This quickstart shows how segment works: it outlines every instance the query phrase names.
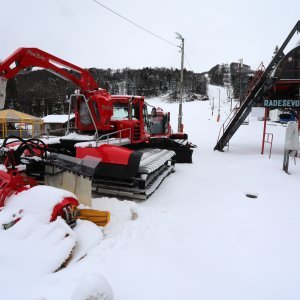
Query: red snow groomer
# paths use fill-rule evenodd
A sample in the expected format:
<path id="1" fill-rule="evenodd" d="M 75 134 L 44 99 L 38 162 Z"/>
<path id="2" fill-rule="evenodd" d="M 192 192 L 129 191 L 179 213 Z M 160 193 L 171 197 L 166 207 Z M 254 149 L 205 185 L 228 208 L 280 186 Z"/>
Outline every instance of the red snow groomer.
<path id="1" fill-rule="evenodd" d="M 172 134 L 169 121 L 169 114 L 165 114 L 158 124 L 155 112 L 149 117 L 144 97 L 138 96 L 112 96 L 105 90 L 100 88 L 88 70 L 83 69 L 37 48 L 20 48 L 0 64 L 0 102 L 5 96 L 5 80 L 12 78 L 22 71 L 37 67 L 43 68 L 75 84 L 80 89 L 77 93 L 70 96 L 70 101 L 75 103 L 75 122 L 76 132 L 61 139 L 59 143 L 53 144 L 46 140 L 48 155 L 38 162 L 32 159 L 26 164 L 29 176 L 37 176 L 47 184 L 62 187 L 81 195 L 90 190 L 105 195 L 114 195 L 129 198 L 144 199 L 151 195 L 167 175 L 174 171 L 174 162 L 192 162 L 193 145 L 188 143 L 186 134 Z"/>

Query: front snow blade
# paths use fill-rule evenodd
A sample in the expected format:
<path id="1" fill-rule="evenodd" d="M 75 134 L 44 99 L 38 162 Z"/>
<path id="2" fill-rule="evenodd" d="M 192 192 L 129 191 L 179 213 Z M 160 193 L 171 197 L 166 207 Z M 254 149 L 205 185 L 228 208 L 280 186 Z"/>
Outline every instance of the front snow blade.
<path id="1" fill-rule="evenodd" d="M 94 172 L 97 167 L 99 163 L 93 159 L 89 159 L 83 160 L 68 156 L 60 154 L 51 154 L 48 158 L 46 164 L 45 171 L 45 184 L 59 188 L 67 190 L 73 193 L 77 196 L 79 203 L 87 206 L 91 206 L 92 189 L 91 182 Z"/>
<path id="2" fill-rule="evenodd" d="M 52 167 L 46 166 L 46 171 L 48 174 L 45 174 L 44 180 L 45 184 L 51 186 L 69 191 L 76 195 L 79 203 L 87 206 L 91 206 L 91 182 L 90 178 L 68 171 L 64 171 L 56 167 Z M 49 174 L 50 169 L 52 174 Z"/>

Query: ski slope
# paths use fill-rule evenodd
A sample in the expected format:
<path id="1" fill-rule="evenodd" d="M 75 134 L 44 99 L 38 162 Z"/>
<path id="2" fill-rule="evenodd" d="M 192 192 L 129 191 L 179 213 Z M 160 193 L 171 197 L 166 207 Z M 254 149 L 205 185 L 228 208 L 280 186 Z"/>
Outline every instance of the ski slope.
<path id="1" fill-rule="evenodd" d="M 54 252 L 55 243 L 62 232 L 67 230 L 61 223 L 43 224 L 33 218 L 28 218 L 30 234 L 27 227 L 15 229 L 13 235 L 8 236 L 9 231 L 0 230 L 0 261 L 1 299 L 29 299 L 33 300 L 82 299 L 151 300 L 155 299 L 190 300 L 233 300 L 298 299 L 300 292 L 299 280 L 300 266 L 300 236 L 298 232 L 300 225 L 300 203 L 298 198 L 300 167 L 290 163 L 291 176 L 284 173 L 282 169 L 285 127 L 275 123 L 268 123 L 267 131 L 274 134 L 272 157 L 268 157 L 269 145 L 266 145 L 264 156 L 260 154 L 263 128 L 263 123 L 253 118 L 249 119 L 249 125 L 241 126 L 230 142 L 229 151 L 221 152 L 213 151 L 222 121 L 226 119 L 229 109 L 225 88 L 209 86 L 210 101 L 183 103 L 183 121 L 191 142 L 198 145 L 194 152 L 192 164 L 176 164 L 175 173 L 166 178 L 158 190 L 145 202 L 122 201 L 106 197 L 93 199 L 93 208 L 111 211 L 111 223 L 101 232 L 82 224 L 69 236 L 77 241 L 76 251 L 82 253 L 64 269 L 53 273 L 47 264 L 53 264 L 57 252 L 62 255 L 65 247 L 61 240 Z M 171 112 L 173 129 L 177 129 L 178 104 L 170 104 L 157 99 L 147 101 Z M 221 121 L 217 122 L 219 92 L 221 108 Z M 213 116 L 211 106 L 213 96 L 215 103 Z M 247 193 L 254 194 L 257 198 L 246 198 Z M 50 241 L 45 238 L 48 234 L 53 237 Z M 35 249 L 41 249 L 43 256 Z M 31 253 L 27 238 L 31 243 Z"/>

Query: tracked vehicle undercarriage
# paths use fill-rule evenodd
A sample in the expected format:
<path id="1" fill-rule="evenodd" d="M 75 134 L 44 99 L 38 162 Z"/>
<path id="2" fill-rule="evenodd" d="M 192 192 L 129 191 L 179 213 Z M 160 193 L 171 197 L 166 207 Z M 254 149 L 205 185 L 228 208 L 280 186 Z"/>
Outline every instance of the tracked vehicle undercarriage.
<path id="1" fill-rule="evenodd" d="M 40 182 L 48 185 L 66 189 L 74 193 L 81 199 L 81 203 L 88 205 L 89 204 L 86 199 L 90 199 L 91 195 L 98 196 L 102 195 L 143 200 L 150 196 L 170 173 L 174 172 L 175 158 L 175 152 L 167 150 L 157 149 L 144 149 L 140 151 L 135 151 L 111 145 L 102 145 L 97 148 L 87 148 L 81 149 L 80 157 L 73 157 L 69 155 L 58 153 L 58 151 L 46 146 L 43 141 L 37 139 L 27 140 L 23 140 L 19 138 L 8 138 L 4 141 L 1 151 L 4 158 L 9 152 L 10 160 L 13 164 L 26 166 L 26 171 L 27 175 L 36 179 Z M 1 163 L 5 163 L 5 159 Z"/>

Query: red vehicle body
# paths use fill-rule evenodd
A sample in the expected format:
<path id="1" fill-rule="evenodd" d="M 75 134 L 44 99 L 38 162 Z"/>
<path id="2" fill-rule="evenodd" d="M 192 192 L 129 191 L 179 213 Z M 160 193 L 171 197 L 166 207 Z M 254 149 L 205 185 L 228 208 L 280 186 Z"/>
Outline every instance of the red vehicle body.
<path id="1" fill-rule="evenodd" d="M 149 141 L 151 136 L 159 136 L 172 137 L 171 129 L 169 121 L 170 117 L 168 113 L 166 114 L 160 109 L 155 110 L 156 114 L 149 117 L 146 104 L 143 96 L 129 96 L 111 95 L 104 89 L 100 88 L 88 70 L 86 70 L 37 48 L 20 48 L 0 64 L 0 77 L 8 79 L 12 78 L 22 71 L 37 67 L 43 68 L 66 80 L 70 81 L 80 88 L 78 95 L 72 95 L 76 97 L 75 120 L 75 126 L 77 130 L 83 133 L 89 133 L 97 131 L 101 134 L 122 130 L 122 137 L 130 137 L 132 144 L 140 143 Z M 127 109 L 128 115 L 121 119 L 115 118 L 114 113 L 119 106 Z M 157 119 L 164 119 L 164 126 L 159 131 L 155 130 L 151 130 L 155 117 L 157 125 L 159 125 Z M 187 135 L 177 133 L 176 138 L 182 138 Z"/>

